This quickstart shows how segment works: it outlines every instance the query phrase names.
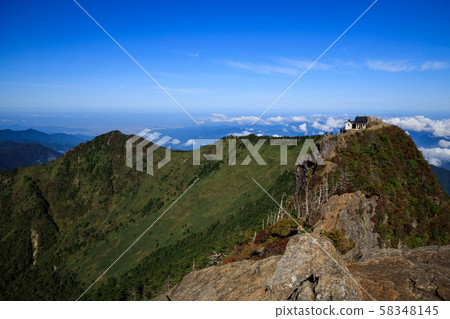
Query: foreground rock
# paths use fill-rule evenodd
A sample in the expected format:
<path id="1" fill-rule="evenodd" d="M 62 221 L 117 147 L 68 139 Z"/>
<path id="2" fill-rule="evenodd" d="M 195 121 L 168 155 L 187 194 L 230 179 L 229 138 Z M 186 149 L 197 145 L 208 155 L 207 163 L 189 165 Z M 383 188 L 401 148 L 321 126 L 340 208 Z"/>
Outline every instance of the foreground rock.
<path id="1" fill-rule="evenodd" d="M 181 283 L 175 286 L 164 295 L 159 296 L 156 300 L 182 300 L 186 301 L 199 300 L 207 300 L 211 301 L 224 300 L 271 300 L 265 293 L 265 284 L 272 275 L 281 256 L 275 256 L 257 261 L 246 260 L 227 264 L 222 266 L 214 266 L 201 270 L 192 272 L 184 277 Z"/>
<path id="2" fill-rule="evenodd" d="M 303 234 L 292 237 L 288 244 L 284 255 L 271 257 L 257 261 L 242 261 L 220 266 L 211 267 L 188 274 L 180 283 L 163 295 L 158 297 L 157 300 L 358 300 L 362 299 L 361 293 L 355 282 L 347 276 L 343 268 L 347 271 L 340 256 L 328 239 L 314 235 Z M 342 264 L 341 268 L 333 259 Z M 319 246 L 323 247 L 324 251 Z"/>
<path id="3" fill-rule="evenodd" d="M 357 261 L 345 263 L 329 239 L 313 234 L 302 234 L 291 237 L 283 256 L 275 256 L 256 261 L 247 260 L 219 266 L 214 266 L 188 274 L 180 283 L 154 300 L 373 300 L 445 300 L 450 300 L 450 246 L 431 246 L 414 249 L 381 249 L 373 250 Z M 346 272 L 351 274 L 351 278 Z"/>
<path id="4" fill-rule="evenodd" d="M 413 249 L 383 249 L 371 252 L 372 254 L 363 258 L 357 262 L 346 264 L 353 275 L 375 300 L 450 300 L 450 245 L 446 246 L 430 246 Z"/>
<path id="5" fill-rule="evenodd" d="M 283 256 L 278 262 L 274 273 L 266 285 L 268 292 L 272 300 L 362 300 L 362 295 L 357 283 L 348 275 L 349 271 L 344 264 L 341 257 L 334 247 L 330 240 L 313 234 L 303 234 L 294 237 L 290 240 Z"/>

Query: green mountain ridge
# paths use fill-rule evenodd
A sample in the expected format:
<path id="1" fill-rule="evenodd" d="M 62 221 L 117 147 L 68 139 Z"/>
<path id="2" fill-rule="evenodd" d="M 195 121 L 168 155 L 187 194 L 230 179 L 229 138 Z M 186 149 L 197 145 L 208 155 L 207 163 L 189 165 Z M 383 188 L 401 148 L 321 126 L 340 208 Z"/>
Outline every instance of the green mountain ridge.
<path id="1" fill-rule="evenodd" d="M 129 136 L 113 131 L 81 144 L 53 162 L 42 165 L 16 169 L 0 175 L 1 190 L 0 237 L 2 244 L 0 254 L 0 299 L 24 300 L 75 300 L 157 217 L 198 178 L 200 179 L 110 270 L 83 298 L 97 300 L 150 299 L 181 280 L 190 270 L 204 267 L 210 263 L 213 252 L 225 255 L 244 242 L 260 229 L 261 222 L 278 207 L 253 181 L 252 177 L 271 193 L 277 201 L 292 195 L 294 185 L 293 168 L 305 137 L 297 137 L 298 145 L 288 147 L 288 166 L 279 166 L 279 147 L 269 146 L 267 142 L 260 148 L 260 153 L 268 165 L 259 167 L 253 159 L 248 166 L 230 165 L 227 161 L 213 162 L 202 161 L 200 166 L 192 165 L 192 152 L 172 151 L 172 161 L 151 176 L 125 166 L 125 143 Z M 358 189 L 368 193 L 377 193 L 386 202 L 379 217 L 405 214 L 409 218 L 429 218 L 421 231 L 428 234 L 420 241 L 407 240 L 399 223 L 378 228 L 384 240 L 398 235 L 404 242 L 416 245 L 443 244 L 448 238 L 448 226 L 440 219 L 448 217 L 448 201 L 436 178 L 416 147 L 403 131 L 397 128 L 389 127 L 355 136 L 357 140 L 338 152 L 336 172 L 349 172 L 345 187 L 346 191 Z M 374 169 L 383 166 L 397 165 L 401 175 L 390 177 L 385 188 L 384 175 Z M 237 164 L 242 163 L 249 153 L 238 137 L 237 146 Z M 413 196 L 406 202 L 405 211 L 396 200 L 404 196 L 404 192 L 413 191 Z M 361 170 L 370 170 L 368 183 L 360 180 Z M 155 151 L 155 163 L 164 157 L 164 148 Z M 31 232 L 39 234 L 36 251 L 32 242 Z M 202 153 L 213 152 L 212 146 L 202 147 Z M 251 135 L 246 138 L 254 144 L 259 137 Z M 226 155 L 230 137 L 224 139 Z M 364 145 L 375 140 L 378 146 Z M 419 194 L 416 189 L 425 189 L 426 193 Z M 418 217 L 410 208 L 417 207 Z M 316 143 L 323 137 L 314 136 Z M 375 179 L 377 174 L 384 177 L 380 180 Z M 432 228 L 440 229 L 436 236 Z"/>

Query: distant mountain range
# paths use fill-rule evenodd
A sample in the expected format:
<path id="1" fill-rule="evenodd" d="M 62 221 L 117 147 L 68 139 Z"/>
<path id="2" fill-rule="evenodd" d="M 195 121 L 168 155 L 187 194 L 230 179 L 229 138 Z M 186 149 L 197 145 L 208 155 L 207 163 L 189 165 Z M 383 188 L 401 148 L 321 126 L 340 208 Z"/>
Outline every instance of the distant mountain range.
<path id="1" fill-rule="evenodd" d="M 48 134 L 32 129 L 17 131 L 6 129 L 0 131 L 0 171 L 10 170 L 22 166 L 27 166 L 39 164 L 43 164 L 56 159 L 62 156 L 64 152 L 90 139 L 90 137 L 81 135 L 71 135 L 63 133 L 52 134 Z"/>
<path id="2" fill-rule="evenodd" d="M 12 141 L 18 143 L 38 143 L 44 146 L 52 149 L 59 152 L 64 152 L 78 145 L 91 139 L 91 137 L 77 134 L 78 135 L 71 135 L 63 133 L 48 134 L 32 129 L 25 130 L 21 131 L 16 131 L 8 129 L 0 130 L 0 141 Z"/>
<path id="3" fill-rule="evenodd" d="M 39 164 L 43 164 L 61 157 L 63 154 L 52 149 L 44 146 L 38 143 L 18 143 L 10 141 L 0 141 L 0 171 L 12 169 L 22 166 L 27 166 Z"/>
<path id="4" fill-rule="evenodd" d="M 450 195 L 450 171 L 444 168 L 433 166 L 435 165 L 430 165 L 433 171 L 439 180 L 443 188 L 448 195 Z"/>

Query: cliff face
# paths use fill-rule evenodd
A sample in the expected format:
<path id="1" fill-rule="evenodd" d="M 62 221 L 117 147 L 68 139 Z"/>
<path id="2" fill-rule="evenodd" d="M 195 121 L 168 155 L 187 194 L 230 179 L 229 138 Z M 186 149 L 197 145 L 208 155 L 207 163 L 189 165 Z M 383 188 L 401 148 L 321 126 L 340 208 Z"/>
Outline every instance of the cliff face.
<path id="1" fill-rule="evenodd" d="M 446 195 L 429 165 L 408 135 L 398 127 L 385 125 L 377 129 L 372 128 L 364 131 L 358 131 L 324 137 L 318 144 L 321 153 L 326 165 L 302 163 L 294 169 L 294 176 L 303 183 L 297 183 L 293 193 L 298 197 L 296 209 L 297 216 L 307 226 L 322 233 L 338 230 L 347 238 L 353 240 L 357 251 L 352 253 L 356 256 L 370 247 L 398 248 L 405 246 L 411 248 L 434 244 L 440 245 L 449 243 L 450 237 L 449 202 Z M 319 225 L 315 224 L 320 220 L 324 221 Z M 375 233 L 376 240 L 370 233 Z"/>
<path id="2" fill-rule="evenodd" d="M 318 215 L 322 217 L 313 227 L 313 233 L 320 235 L 325 235 L 332 236 L 333 233 L 346 241 L 337 247 L 346 259 L 357 259 L 366 254 L 378 246 L 379 235 L 374 231 L 375 225 L 372 218 L 376 215 L 377 201 L 377 197 L 373 196 L 368 198 L 359 191 L 352 193 L 348 193 L 341 195 L 334 195 L 324 204 L 318 210 Z"/>
<path id="3" fill-rule="evenodd" d="M 164 300 L 450 300 L 450 245 L 446 245 L 449 241 L 449 205 L 448 200 L 429 166 L 410 138 L 397 127 L 382 125 L 368 130 L 324 137 L 317 145 L 326 164 L 320 166 L 316 157 L 309 153 L 294 169 L 294 183 L 293 198 L 288 209 L 302 226 L 311 232 L 288 237 L 289 241 L 283 255 L 259 260 L 245 260 L 192 272 L 184 278 L 182 282 L 157 299 Z M 251 250 L 253 244 L 245 247 Z"/>

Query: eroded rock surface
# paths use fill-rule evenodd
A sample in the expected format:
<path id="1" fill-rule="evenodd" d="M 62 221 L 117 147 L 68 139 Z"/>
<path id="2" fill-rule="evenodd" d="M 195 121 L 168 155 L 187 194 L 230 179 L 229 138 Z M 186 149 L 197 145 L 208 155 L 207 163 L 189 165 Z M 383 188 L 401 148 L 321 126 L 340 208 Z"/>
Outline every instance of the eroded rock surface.
<path id="1" fill-rule="evenodd" d="M 318 235 L 326 233 L 336 229 L 342 230 L 343 234 L 351 240 L 355 247 L 346 254 L 346 259 L 358 258 L 365 255 L 378 246 L 378 235 L 374 230 L 374 222 L 370 219 L 376 214 L 375 209 L 377 205 L 376 196 L 368 198 L 359 191 L 352 193 L 348 193 L 341 195 L 334 195 L 324 204 L 319 209 L 317 214 L 322 218 L 313 226 L 313 232 Z"/>
<path id="2" fill-rule="evenodd" d="M 33 252 L 32 255 L 32 264 L 35 265 L 36 263 L 36 262 L 38 251 L 39 235 L 36 230 L 32 229 L 31 230 L 31 243 Z"/>
<path id="3" fill-rule="evenodd" d="M 188 301 L 195 300 L 213 301 L 222 300 L 271 300 L 265 293 L 265 284 L 272 274 L 281 256 L 274 256 L 257 261 L 246 260 L 227 264 L 220 266 L 214 266 L 198 271 L 194 271 L 184 277 L 181 283 L 175 286 L 164 295 L 159 296 L 156 300 L 184 300 Z"/>
<path id="4" fill-rule="evenodd" d="M 413 249 L 382 249 L 374 251 L 369 255 L 356 262 L 346 264 L 350 271 L 366 290 L 377 300 L 450 300 L 450 245 L 445 246 L 430 246 Z"/>
<path id="5" fill-rule="evenodd" d="M 215 266 L 193 272 L 184 277 L 181 283 L 175 286 L 164 295 L 159 296 L 156 300 L 359 300 L 363 298 L 356 284 L 333 259 L 340 263 L 344 269 L 346 269 L 341 257 L 328 239 L 314 235 L 302 234 L 292 237 L 283 256 L 275 256 L 257 261 L 241 261 L 219 266 Z M 319 248 L 318 244 L 325 249 L 326 253 Z"/>
<path id="6" fill-rule="evenodd" d="M 314 234 L 300 234 L 292 237 L 283 256 L 275 256 L 256 261 L 246 260 L 219 266 L 214 266 L 188 274 L 180 283 L 154 300 L 335 300 L 418 300 L 450 300 L 450 246 L 431 246 L 414 249 L 381 249 L 373 250 L 360 260 L 346 263 L 328 239 Z M 344 272 L 348 271 L 352 278 Z"/>
<path id="7" fill-rule="evenodd" d="M 275 270 L 272 276 L 266 285 L 269 294 L 273 300 L 358 300 L 362 299 L 362 294 L 357 284 L 347 275 L 348 271 L 341 257 L 329 239 L 312 234 L 303 234 L 292 237 L 283 256 L 279 261 Z"/>

